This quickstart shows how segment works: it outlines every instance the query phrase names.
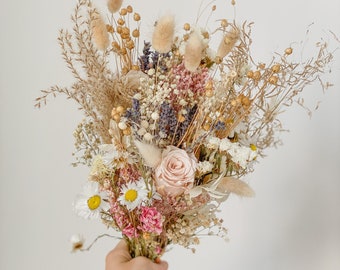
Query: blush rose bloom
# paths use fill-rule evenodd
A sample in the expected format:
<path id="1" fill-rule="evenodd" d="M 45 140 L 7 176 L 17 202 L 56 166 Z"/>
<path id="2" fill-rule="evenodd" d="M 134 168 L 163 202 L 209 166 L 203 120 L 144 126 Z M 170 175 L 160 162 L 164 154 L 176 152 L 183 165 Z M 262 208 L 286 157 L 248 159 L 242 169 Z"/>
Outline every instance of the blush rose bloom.
<path id="1" fill-rule="evenodd" d="M 193 186 L 197 164 L 197 160 L 193 154 L 189 155 L 186 151 L 173 146 L 168 146 L 162 153 L 162 158 L 160 164 L 156 167 L 155 172 L 155 183 L 157 188 L 157 192 L 163 195 L 167 195 L 173 197 L 180 195 L 190 190 Z"/>

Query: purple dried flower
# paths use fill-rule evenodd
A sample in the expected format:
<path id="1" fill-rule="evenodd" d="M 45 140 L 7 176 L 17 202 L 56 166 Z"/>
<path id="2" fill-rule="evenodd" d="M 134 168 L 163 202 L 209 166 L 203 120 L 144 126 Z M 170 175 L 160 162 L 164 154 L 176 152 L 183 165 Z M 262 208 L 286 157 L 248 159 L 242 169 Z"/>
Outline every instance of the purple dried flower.
<path id="1" fill-rule="evenodd" d="M 140 105 L 139 100 L 135 99 L 132 99 L 132 107 L 126 111 L 125 116 L 127 118 L 133 123 L 135 124 L 139 124 L 140 122 L 141 115 L 140 110 Z"/>
<path id="2" fill-rule="evenodd" d="M 170 105 L 169 103 L 165 102 L 161 104 L 161 110 L 160 114 L 159 125 L 160 131 L 166 134 L 167 134 L 168 137 L 174 135 L 176 128 L 177 124 L 177 120 L 176 116 L 175 111 Z"/>
<path id="3" fill-rule="evenodd" d="M 143 53 L 139 58 L 140 66 L 141 70 L 145 72 L 152 68 L 156 69 L 158 67 L 163 71 L 167 71 L 168 69 L 163 60 L 170 57 L 170 53 L 160 53 L 156 51 L 152 51 L 151 48 L 151 43 L 149 42 L 144 42 Z"/>
<path id="4" fill-rule="evenodd" d="M 182 137 L 184 135 L 186 131 L 193 119 L 197 110 L 197 105 L 194 106 L 194 107 L 187 109 L 188 113 L 185 116 L 185 120 L 180 124 L 179 129 L 179 137 Z"/>
<path id="5" fill-rule="evenodd" d="M 218 121 L 215 125 L 214 128 L 218 131 L 227 129 L 226 128 L 226 126 L 224 122 Z"/>

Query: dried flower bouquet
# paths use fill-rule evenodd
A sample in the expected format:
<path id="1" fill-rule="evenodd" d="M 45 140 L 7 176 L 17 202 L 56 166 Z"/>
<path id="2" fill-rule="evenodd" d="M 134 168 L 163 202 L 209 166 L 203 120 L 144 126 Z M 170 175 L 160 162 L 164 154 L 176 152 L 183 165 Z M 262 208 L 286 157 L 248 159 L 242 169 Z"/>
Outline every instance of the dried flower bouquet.
<path id="1" fill-rule="evenodd" d="M 268 64 L 255 63 L 251 55 L 251 23 L 241 23 L 220 19 L 216 29 L 209 31 L 196 25 L 184 24 L 182 34 L 176 33 L 174 16 L 168 15 L 159 18 L 154 26 L 152 40 L 140 42 L 141 28 L 141 16 L 129 5 L 122 8 L 122 1 L 108 0 L 109 15 L 106 21 L 89 0 L 79 0 L 72 18 L 74 26 L 71 32 L 61 29 L 59 37 L 62 54 L 76 81 L 69 87 L 54 86 L 42 91 L 43 95 L 36 100 L 37 108 L 47 102 L 48 97 L 61 93 L 78 103 L 85 117 L 74 132 L 77 159 L 74 165 L 83 164 L 90 166 L 89 182 L 75 204 L 76 211 L 85 218 L 100 218 L 108 227 L 120 232 L 128 244 L 133 257 L 142 255 L 154 259 L 162 255 L 169 243 L 191 248 L 198 243 L 200 234 L 216 235 L 226 238 L 226 232 L 221 219 L 216 215 L 222 202 L 232 193 L 242 196 L 253 196 L 253 190 L 241 179 L 253 170 L 252 164 L 263 156 L 266 148 L 276 146 L 280 141 L 277 134 L 284 129 L 277 116 L 287 107 L 296 104 L 304 105 L 300 94 L 306 85 L 318 80 L 332 59 L 332 54 L 327 51 L 327 43 L 317 43 L 318 53 L 303 63 L 292 62 L 293 47 L 289 47 L 281 53 L 276 53 Z M 77 238 L 74 249 L 82 249 L 81 239 Z M 213 40 L 221 40 L 218 47 L 211 46 Z M 322 82 L 322 88 L 330 85 Z M 212 6 L 212 14 L 216 7 Z"/>

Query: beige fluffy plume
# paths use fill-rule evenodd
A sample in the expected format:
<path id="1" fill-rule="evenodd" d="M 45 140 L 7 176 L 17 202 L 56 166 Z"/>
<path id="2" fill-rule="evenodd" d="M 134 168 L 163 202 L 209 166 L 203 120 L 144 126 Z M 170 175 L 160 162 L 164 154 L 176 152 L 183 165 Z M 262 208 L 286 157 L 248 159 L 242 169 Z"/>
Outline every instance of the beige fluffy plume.
<path id="1" fill-rule="evenodd" d="M 161 149 L 160 149 L 154 145 L 141 142 L 137 140 L 134 141 L 134 142 L 139 152 L 144 160 L 145 164 L 146 165 L 150 167 L 154 168 L 160 163 L 162 158 L 162 154 Z"/>
<path id="2" fill-rule="evenodd" d="M 123 0 L 108 0 L 107 5 L 108 8 L 111 13 L 115 13 L 116 12 L 121 8 Z"/>
<path id="3" fill-rule="evenodd" d="M 235 45 L 239 38 L 240 33 L 239 32 L 236 28 L 234 28 L 224 36 L 218 48 L 216 56 L 222 59 L 230 52 Z"/>
<path id="4" fill-rule="evenodd" d="M 170 51 L 172 46 L 174 37 L 175 29 L 175 23 L 174 16 L 170 15 L 164 15 L 164 16 L 160 18 L 157 22 L 153 33 L 152 40 L 152 45 L 155 50 L 161 53 L 166 53 Z"/>
<path id="5" fill-rule="evenodd" d="M 185 68 L 190 71 L 193 72 L 198 68 L 201 62 L 202 56 L 203 46 L 201 37 L 196 33 L 194 31 L 190 36 L 188 40 L 185 48 L 184 61 Z"/>
<path id="6" fill-rule="evenodd" d="M 251 197 L 255 195 L 254 191 L 252 190 L 250 186 L 241 180 L 230 177 L 225 177 L 220 180 L 217 189 L 218 190 L 225 193 L 232 193 L 242 197 Z"/>
<path id="7" fill-rule="evenodd" d="M 94 43 L 99 50 L 106 50 L 110 43 L 109 36 L 108 32 L 107 31 L 106 25 L 102 17 L 99 13 L 94 13 L 91 23 L 92 33 L 92 35 Z"/>

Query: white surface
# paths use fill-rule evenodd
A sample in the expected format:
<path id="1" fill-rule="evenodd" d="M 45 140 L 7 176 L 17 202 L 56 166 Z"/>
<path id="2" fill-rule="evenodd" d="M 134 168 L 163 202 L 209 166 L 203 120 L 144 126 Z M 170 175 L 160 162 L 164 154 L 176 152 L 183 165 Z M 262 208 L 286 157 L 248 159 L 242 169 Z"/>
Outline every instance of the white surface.
<path id="1" fill-rule="evenodd" d="M 88 171 L 86 167 L 74 169 L 69 165 L 72 161 L 73 141 L 72 133 L 81 117 L 74 103 L 60 97 L 52 101 L 46 108 L 39 110 L 33 109 L 34 99 L 40 94 L 39 90 L 54 84 L 68 85 L 73 81 L 61 58 L 56 38 L 60 27 L 71 27 L 69 18 L 75 3 L 69 0 L 49 1 L 36 0 L 26 1 L 1 0 L 0 31 L 1 35 L 0 50 L 1 61 L 0 84 L 0 159 L 0 237 L 1 243 L 0 270 L 17 270 L 104 269 L 105 254 L 116 244 L 109 239 L 102 240 L 88 253 L 70 254 L 68 239 L 72 233 L 82 233 L 88 240 L 107 230 L 100 223 L 83 221 L 74 215 L 70 207 L 75 195 L 86 180 Z M 170 269 L 224 269 L 245 270 L 249 269 L 274 270 L 284 269 L 335 270 L 340 269 L 340 164 L 339 160 L 340 144 L 340 56 L 337 52 L 331 80 L 336 85 L 323 96 L 317 84 L 307 89 L 306 96 L 313 101 L 322 100 L 321 107 L 310 120 L 301 109 L 296 108 L 286 113 L 283 119 L 290 132 L 282 135 L 284 146 L 268 152 L 268 156 L 256 166 L 256 171 L 248 179 L 257 194 L 254 199 L 242 199 L 232 197 L 225 203 L 221 214 L 229 231 L 230 243 L 216 238 L 203 239 L 195 254 L 176 246 L 164 258 L 170 262 Z M 331 29 L 340 37 L 340 1 L 328 0 L 273 1 L 265 0 L 250 1 L 238 0 L 237 5 L 237 18 L 256 22 L 253 33 L 254 47 L 254 56 L 259 60 L 270 56 L 273 51 L 286 48 L 291 42 L 303 39 L 308 25 L 314 21 L 313 36 L 324 35 L 327 29 Z M 194 18 L 200 1 L 168 0 L 129 1 L 142 16 L 144 29 L 152 25 L 157 16 L 169 10 L 176 14 L 179 25 Z M 233 11 L 228 1 L 217 0 L 226 6 L 226 18 L 232 18 Z M 104 6 L 106 0 L 96 0 L 100 5 Z"/>

